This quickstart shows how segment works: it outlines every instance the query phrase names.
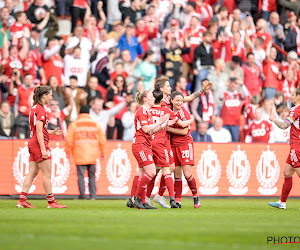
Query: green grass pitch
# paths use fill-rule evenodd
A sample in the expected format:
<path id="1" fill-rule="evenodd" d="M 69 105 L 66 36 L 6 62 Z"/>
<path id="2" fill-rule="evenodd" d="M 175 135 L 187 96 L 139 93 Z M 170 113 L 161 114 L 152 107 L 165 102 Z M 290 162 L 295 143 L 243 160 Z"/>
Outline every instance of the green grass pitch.
<path id="1" fill-rule="evenodd" d="M 192 199 L 183 199 L 183 209 L 170 209 L 146 210 L 130 209 L 125 206 L 126 200 L 65 200 L 60 202 L 70 207 L 66 209 L 46 209 L 46 200 L 28 200 L 38 209 L 19 209 L 15 207 L 17 200 L 0 200 L 0 249 L 118 249 L 151 249 L 155 250 L 164 249 L 179 249 L 183 250 L 196 249 L 300 249 L 300 244 L 267 245 L 267 236 L 300 236 L 300 200 L 288 200 L 288 210 L 281 210 L 272 208 L 266 203 L 271 199 L 202 199 L 200 208 L 195 210 L 192 206 Z"/>

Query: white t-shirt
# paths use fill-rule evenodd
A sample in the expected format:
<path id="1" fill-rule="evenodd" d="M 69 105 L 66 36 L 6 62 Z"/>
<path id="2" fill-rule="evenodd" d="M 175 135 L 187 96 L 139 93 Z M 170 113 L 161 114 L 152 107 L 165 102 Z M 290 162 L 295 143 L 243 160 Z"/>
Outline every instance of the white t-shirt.
<path id="1" fill-rule="evenodd" d="M 290 127 L 286 128 L 288 129 L 283 130 L 278 127 L 274 124 L 273 125 L 275 143 L 289 143 L 290 133 Z M 276 118 L 280 121 L 283 121 L 280 117 Z"/>
<path id="2" fill-rule="evenodd" d="M 232 138 L 230 133 L 227 129 L 223 128 L 221 130 L 217 131 L 212 127 L 209 130 L 208 128 L 207 134 L 211 136 L 213 142 L 216 143 L 225 143 L 232 142 Z"/>
<path id="3" fill-rule="evenodd" d="M 86 56 L 88 59 L 89 61 L 90 57 L 90 52 L 92 48 L 92 44 L 90 40 L 91 39 L 89 39 L 85 37 L 82 38 L 80 42 L 79 40 L 79 38 L 77 37 L 73 36 L 68 43 L 67 47 L 65 48 L 69 49 L 73 48 L 79 44 L 80 43 L 81 53 L 82 56 Z"/>

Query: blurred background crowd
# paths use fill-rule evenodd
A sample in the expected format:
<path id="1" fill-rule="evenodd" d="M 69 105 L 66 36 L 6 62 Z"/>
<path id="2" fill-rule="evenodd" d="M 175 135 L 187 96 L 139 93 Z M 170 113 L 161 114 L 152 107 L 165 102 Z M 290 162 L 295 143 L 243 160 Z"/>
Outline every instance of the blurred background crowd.
<path id="1" fill-rule="evenodd" d="M 28 117 L 32 101 L 33 90 L 38 85 L 50 85 L 53 91 L 53 99 L 49 107 L 49 129 L 60 126 L 66 132 L 67 126 L 77 118 L 81 106 L 89 104 L 91 117 L 100 124 L 108 139 L 132 140 L 134 135 L 134 114 L 137 108 L 133 97 L 136 92 L 152 89 L 156 78 L 163 74 L 169 77 L 172 89 L 181 91 L 185 96 L 200 89 L 203 81 L 207 79 L 214 83 L 213 89 L 185 106 L 193 116 L 195 121 L 192 127 L 194 141 L 230 142 L 242 141 L 251 142 L 289 142 L 289 130 L 279 131 L 267 121 L 271 112 L 276 112 L 278 119 L 285 119 L 291 107 L 291 94 L 298 85 L 300 78 L 299 56 L 300 52 L 300 22 L 299 18 L 300 0 L 123 0 L 0 0 L 0 87 L 1 95 L 0 118 L 0 139 L 30 138 Z"/>

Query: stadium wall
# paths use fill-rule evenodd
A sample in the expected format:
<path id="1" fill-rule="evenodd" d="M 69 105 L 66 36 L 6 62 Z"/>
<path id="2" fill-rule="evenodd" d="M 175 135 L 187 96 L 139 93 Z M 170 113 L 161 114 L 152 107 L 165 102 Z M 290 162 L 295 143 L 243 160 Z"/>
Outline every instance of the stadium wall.
<path id="1" fill-rule="evenodd" d="M 200 196 L 229 196 L 233 197 L 244 196 L 280 196 L 281 189 L 283 182 L 283 168 L 287 157 L 289 153 L 289 145 L 285 144 L 250 144 L 236 143 L 224 144 L 202 143 L 195 143 L 194 157 L 195 165 L 193 168 L 193 174 L 197 182 Z M 119 196 L 129 195 L 132 181 L 137 171 L 137 163 L 131 151 L 131 142 L 112 141 L 107 143 L 107 150 L 106 159 L 102 161 L 98 161 L 96 167 L 96 173 L 97 195 L 121 197 Z M 20 193 L 25 175 L 28 171 L 28 166 L 29 155 L 26 140 L 6 140 L 0 142 L 0 195 L 12 195 Z M 51 141 L 50 144 L 52 156 L 52 173 L 53 193 L 60 195 L 79 195 L 78 190 L 76 168 L 72 160 L 67 158 L 64 149 L 64 141 Z M 40 173 L 35 180 L 29 193 L 39 195 L 44 193 L 41 175 Z M 300 181 L 295 181 L 290 196 L 300 197 Z M 191 194 L 185 180 L 183 180 L 183 195 L 190 196 Z M 157 193 L 159 186 L 159 178 L 157 178 L 153 194 Z M 86 190 L 88 190 L 88 179 L 86 176 Z"/>

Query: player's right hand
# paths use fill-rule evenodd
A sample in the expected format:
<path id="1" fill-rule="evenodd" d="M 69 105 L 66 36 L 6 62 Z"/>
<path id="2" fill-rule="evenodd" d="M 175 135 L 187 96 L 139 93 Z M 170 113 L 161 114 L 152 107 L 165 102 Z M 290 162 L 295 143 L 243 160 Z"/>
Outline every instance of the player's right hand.
<path id="1" fill-rule="evenodd" d="M 169 119 L 170 115 L 171 114 L 165 114 L 165 115 L 160 117 L 159 120 L 159 124 L 163 124 L 164 123 Z"/>
<path id="2" fill-rule="evenodd" d="M 41 150 L 43 160 L 44 159 L 48 159 L 48 151 L 46 150 Z"/>
<path id="3" fill-rule="evenodd" d="M 270 115 L 269 120 L 273 122 L 275 122 L 276 118 L 276 115 L 273 111 Z"/>

